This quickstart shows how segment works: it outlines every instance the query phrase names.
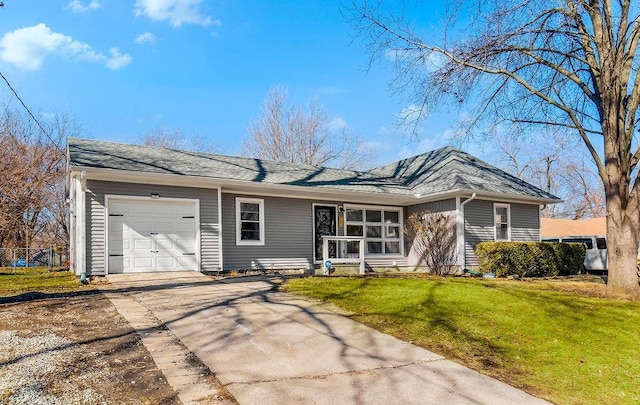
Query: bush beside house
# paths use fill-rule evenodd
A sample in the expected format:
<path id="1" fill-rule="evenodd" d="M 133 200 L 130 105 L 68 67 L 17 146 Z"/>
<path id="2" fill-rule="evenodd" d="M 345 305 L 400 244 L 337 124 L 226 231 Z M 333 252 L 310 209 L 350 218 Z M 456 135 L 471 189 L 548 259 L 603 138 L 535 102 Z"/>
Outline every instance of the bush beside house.
<path id="1" fill-rule="evenodd" d="M 542 277 L 578 274 L 582 269 L 586 251 L 586 245 L 579 243 L 518 242 L 481 242 L 475 245 L 474 250 L 479 262 L 481 271 L 493 273 L 498 277 L 502 276 L 517 275 L 521 277 Z"/>

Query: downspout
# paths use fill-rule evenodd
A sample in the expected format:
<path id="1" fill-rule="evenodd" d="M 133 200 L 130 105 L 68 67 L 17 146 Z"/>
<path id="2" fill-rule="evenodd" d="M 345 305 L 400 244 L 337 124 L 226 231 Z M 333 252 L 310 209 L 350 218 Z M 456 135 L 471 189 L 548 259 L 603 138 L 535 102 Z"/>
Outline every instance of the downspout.
<path id="1" fill-rule="evenodd" d="M 461 202 L 459 197 L 456 198 L 457 207 L 456 224 L 458 263 L 460 266 L 460 270 L 462 271 L 466 268 L 465 241 L 465 232 L 464 225 L 465 221 L 464 212 L 464 206 L 468 203 L 475 199 L 477 194 L 475 192 L 466 200 Z"/>
<path id="2" fill-rule="evenodd" d="M 76 230 L 77 234 L 76 243 L 76 272 L 80 272 L 80 279 L 82 282 L 86 282 L 86 201 L 85 197 L 86 185 L 86 171 L 82 171 L 76 179 Z"/>

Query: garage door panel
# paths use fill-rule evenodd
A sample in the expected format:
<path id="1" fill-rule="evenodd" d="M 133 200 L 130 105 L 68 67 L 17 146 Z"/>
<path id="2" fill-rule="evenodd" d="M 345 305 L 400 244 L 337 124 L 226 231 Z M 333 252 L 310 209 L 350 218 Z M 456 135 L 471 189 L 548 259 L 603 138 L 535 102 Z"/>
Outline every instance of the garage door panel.
<path id="1" fill-rule="evenodd" d="M 134 267 L 141 268 L 149 268 L 153 267 L 153 259 L 150 257 L 137 257 L 133 259 L 133 263 Z"/>
<path id="2" fill-rule="evenodd" d="M 109 210 L 111 214 L 122 214 L 129 211 L 129 203 L 123 202 L 114 201 L 109 204 Z"/>
<path id="3" fill-rule="evenodd" d="M 158 239 L 156 240 L 157 244 L 157 248 L 161 250 L 170 250 L 174 249 L 174 244 L 172 240 L 168 239 Z"/>
<path id="4" fill-rule="evenodd" d="M 171 221 L 164 220 L 159 220 L 158 222 L 154 223 L 153 227 L 155 232 L 160 233 L 171 233 L 175 229 L 177 225 L 175 220 Z"/>
<path id="5" fill-rule="evenodd" d="M 193 216 L 195 213 L 195 205 L 191 204 L 181 204 L 175 206 L 175 211 L 178 216 Z"/>
<path id="6" fill-rule="evenodd" d="M 153 210 L 155 213 L 161 215 L 159 216 L 166 215 L 171 215 L 175 210 L 174 205 L 162 204 L 156 204 Z"/>
<path id="7" fill-rule="evenodd" d="M 184 268 L 186 269 L 192 267 L 196 265 L 196 260 L 195 256 L 182 256 L 178 258 L 177 259 L 178 263 Z"/>
<path id="8" fill-rule="evenodd" d="M 156 263 L 157 267 L 164 268 L 170 268 L 175 267 L 174 259 L 171 257 L 166 258 L 158 257 Z"/>
<path id="9" fill-rule="evenodd" d="M 197 270 L 198 264 L 195 254 L 197 243 L 197 228 L 195 218 L 183 218 L 183 216 L 195 216 L 196 204 L 192 202 L 158 201 L 153 202 L 112 200 L 109 204 L 109 253 L 119 255 L 109 258 L 109 273 L 122 272 L 167 271 L 184 270 Z"/>
<path id="10" fill-rule="evenodd" d="M 133 249 L 136 250 L 147 250 L 151 251 L 153 248 L 151 239 L 134 239 L 133 242 Z"/>

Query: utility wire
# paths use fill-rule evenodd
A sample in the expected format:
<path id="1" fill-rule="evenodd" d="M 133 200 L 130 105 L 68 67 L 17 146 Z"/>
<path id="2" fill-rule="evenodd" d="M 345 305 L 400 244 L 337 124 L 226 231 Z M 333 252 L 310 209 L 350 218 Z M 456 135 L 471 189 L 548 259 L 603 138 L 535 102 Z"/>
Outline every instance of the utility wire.
<path id="1" fill-rule="evenodd" d="M 7 79 L 1 71 L 0 76 L 5 82 L 14 95 L 37 125 L 40 129 L 54 146 L 64 155 L 65 151 L 55 142 L 49 133 L 45 129 L 42 125 L 15 90 Z"/>

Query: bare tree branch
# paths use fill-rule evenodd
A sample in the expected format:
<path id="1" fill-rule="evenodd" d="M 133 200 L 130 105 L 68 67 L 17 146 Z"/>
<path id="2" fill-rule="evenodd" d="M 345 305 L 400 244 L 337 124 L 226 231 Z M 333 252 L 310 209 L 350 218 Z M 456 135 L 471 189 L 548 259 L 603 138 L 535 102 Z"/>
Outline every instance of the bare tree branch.
<path id="1" fill-rule="evenodd" d="M 244 144 L 243 154 L 246 156 L 276 161 L 306 164 L 314 166 L 323 166 L 327 165 L 347 169 L 357 169 L 364 168 L 369 164 L 372 152 L 364 146 L 362 137 L 351 133 L 344 128 L 337 130 L 331 127 L 331 122 L 326 112 L 316 105 L 315 100 L 310 100 L 305 111 L 301 106 L 287 104 L 287 90 L 281 87 L 274 87 L 268 93 L 263 106 L 261 114 L 251 125 L 249 129 L 249 135 Z"/>

